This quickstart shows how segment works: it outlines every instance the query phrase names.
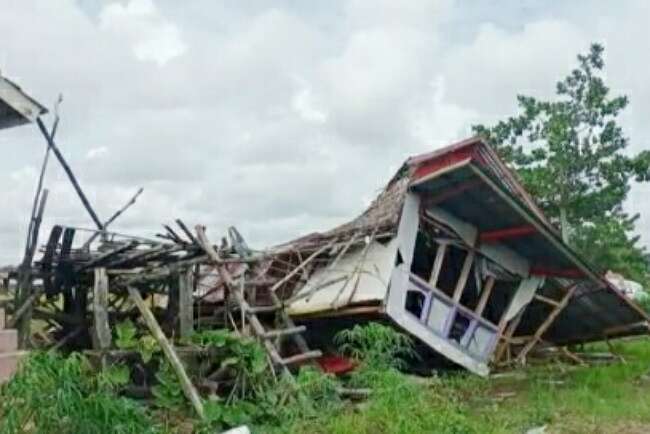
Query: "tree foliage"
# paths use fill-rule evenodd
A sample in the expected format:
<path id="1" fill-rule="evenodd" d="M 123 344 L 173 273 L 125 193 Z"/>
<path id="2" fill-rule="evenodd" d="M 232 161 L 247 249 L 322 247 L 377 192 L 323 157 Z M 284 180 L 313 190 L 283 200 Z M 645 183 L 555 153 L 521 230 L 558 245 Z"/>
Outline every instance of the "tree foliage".
<path id="1" fill-rule="evenodd" d="M 602 45 L 592 44 L 588 53 L 577 55 L 578 66 L 556 85 L 556 98 L 548 101 L 521 95 L 517 97 L 519 113 L 492 126 L 476 125 L 474 131 L 485 138 L 509 164 L 517 170 L 525 186 L 552 221 L 561 228 L 563 238 L 603 269 L 610 268 L 647 283 L 648 265 L 645 249 L 638 245 L 638 237 L 632 236 L 637 216 L 629 216 L 623 209 L 623 203 L 629 191 L 631 181 L 646 182 L 650 180 L 650 150 L 632 156 L 626 149 L 629 141 L 618 122 L 619 115 L 628 104 L 628 96 L 612 96 L 603 78 L 604 62 Z"/>

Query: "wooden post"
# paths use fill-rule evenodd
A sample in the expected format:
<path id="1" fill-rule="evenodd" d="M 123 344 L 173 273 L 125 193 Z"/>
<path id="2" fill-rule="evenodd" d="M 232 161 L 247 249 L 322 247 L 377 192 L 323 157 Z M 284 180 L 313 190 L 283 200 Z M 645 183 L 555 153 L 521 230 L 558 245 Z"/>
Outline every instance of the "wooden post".
<path id="1" fill-rule="evenodd" d="M 434 262 L 432 269 L 431 275 L 429 280 L 429 284 L 435 288 L 437 288 L 437 283 L 442 267 L 444 259 L 446 253 L 447 245 L 446 243 L 442 244 L 439 244 Z"/>
<path id="2" fill-rule="evenodd" d="M 472 249 L 468 251 L 456 286 L 452 298 L 455 303 L 459 303 L 466 285 L 471 269 L 475 256 L 475 250 Z"/>
<path id="3" fill-rule="evenodd" d="M 498 363 L 503 356 L 504 352 L 509 348 L 510 344 L 510 340 L 517 328 L 523 316 L 524 310 L 523 308 L 510 322 L 507 329 L 504 333 L 504 330 L 506 326 L 505 315 L 501 319 L 497 333 L 498 339 L 501 339 L 502 341 L 497 350 L 493 359 L 495 363 Z"/>
<path id="4" fill-rule="evenodd" d="M 109 323 L 108 310 L 109 288 L 108 276 L 105 268 L 95 268 L 94 272 L 93 315 L 94 325 L 93 332 L 94 348 L 101 350 L 108 350 L 111 346 L 111 331 Z"/>
<path id="5" fill-rule="evenodd" d="M 488 276 L 485 283 L 479 300 L 475 309 L 475 313 L 477 316 L 481 316 L 486 306 L 490 296 L 495 283 L 495 278 L 492 276 Z"/>
<path id="6" fill-rule="evenodd" d="M 18 331 L 18 347 L 22 349 L 27 348 L 30 342 L 32 311 L 32 303 L 37 297 L 32 297 L 33 291 L 31 267 L 38 243 L 38 236 L 43 215 L 49 192 L 46 188 L 41 193 L 38 209 L 35 218 L 30 222 L 31 232 L 29 239 L 30 244 L 26 246 L 25 254 L 21 265 L 19 274 L 18 285 L 15 296 L 15 305 L 16 309 L 24 309 L 21 313 L 20 317 L 14 317 L 13 320 L 16 324 Z"/>
<path id="7" fill-rule="evenodd" d="M 204 419 L 204 409 L 203 404 L 197 391 L 191 382 L 178 355 L 163 332 L 150 309 L 147 306 L 137 289 L 129 286 L 128 291 L 131 298 L 139 310 L 153 336 L 161 347 L 167 359 L 176 373 L 178 377 L 185 395 L 192 404 L 196 412 L 201 419 Z"/>
<path id="8" fill-rule="evenodd" d="M 194 311 L 194 303 L 193 294 L 192 275 L 191 268 L 180 273 L 179 274 L 179 282 L 178 286 L 179 294 L 179 334 L 181 338 L 187 338 L 193 333 Z"/>

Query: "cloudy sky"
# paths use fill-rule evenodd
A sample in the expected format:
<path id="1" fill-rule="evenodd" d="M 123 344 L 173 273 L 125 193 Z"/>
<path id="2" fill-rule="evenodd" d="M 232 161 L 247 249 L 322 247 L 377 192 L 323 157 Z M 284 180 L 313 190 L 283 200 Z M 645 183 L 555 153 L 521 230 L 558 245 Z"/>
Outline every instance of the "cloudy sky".
<path id="1" fill-rule="evenodd" d="M 647 59 L 650 46 L 650 1 L 520 1 L 472 0 L 392 1 L 384 0 L 300 1 L 132 0 L 4 0 L 0 21 L 0 70 L 49 107 L 62 92 L 61 121 L 57 141 L 103 220 L 107 218 L 140 187 L 146 189 L 137 204 L 120 219 L 113 229 L 149 235 L 159 231 L 160 225 L 181 216 L 189 224 L 205 223 L 215 238 L 233 223 L 256 248 L 337 224 L 361 211 L 407 156 L 434 149 L 469 135 L 471 124 L 495 121 L 513 112 L 516 93 L 551 96 L 555 82 L 575 65 L 575 55 L 595 40 L 606 45 L 607 79 L 616 92 L 629 94 L 631 103 L 622 120 L 634 151 L 650 148 L 650 66 Z M 36 179 L 45 144 L 34 125 L 0 131 L 0 197 L 4 198 L 0 219 L 0 264 L 19 261 Z M 92 226 L 58 164 L 51 164 L 46 178 L 51 191 L 44 230 L 54 222 L 87 227 Z M 628 210 L 644 214 L 639 231 L 650 244 L 650 189 L 636 186 L 631 193 Z"/>

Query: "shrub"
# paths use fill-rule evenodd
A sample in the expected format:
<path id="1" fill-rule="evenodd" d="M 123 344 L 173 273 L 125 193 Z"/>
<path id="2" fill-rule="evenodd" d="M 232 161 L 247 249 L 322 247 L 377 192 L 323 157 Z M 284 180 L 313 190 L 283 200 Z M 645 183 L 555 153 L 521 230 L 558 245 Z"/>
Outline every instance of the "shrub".
<path id="1" fill-rule="evenodd" d="M 79 354 L 73 354 L 67 357 L 45 353 L 35 353 L 29 357 L 14 378 L 0 388 L 0 433 L 4 434 L 29 432 L 48 434 L 77 433 L 81 434 L 118 433 L 154 433 L 158 431 L 153 421 L 148 418 L 142 406 L 132 400 L 117 396 L 116 389 L 129 380 L 123 369 L 118 368 L 106 370 L 100 375 L 95 375 L 87 359 Z"/>

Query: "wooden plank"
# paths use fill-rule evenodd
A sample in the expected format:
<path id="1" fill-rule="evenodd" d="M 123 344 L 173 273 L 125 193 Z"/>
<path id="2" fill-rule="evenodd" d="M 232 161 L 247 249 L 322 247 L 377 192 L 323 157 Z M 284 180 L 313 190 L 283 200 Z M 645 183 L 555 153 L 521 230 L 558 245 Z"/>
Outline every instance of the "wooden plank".
<path id="1" fill-rule="evenodd" d="M 94 348 L 101 350 L 108 350 L 111 346 L 111 331 L 109 323 L 108 311 L 109 291 L 109 285 L 108 276 L 105 268 L 95 268 L 94 273 L 93 304 L 93 318 L 94 324 L 93 328 Z"/>
<path id="2" fill-rule="evenodd" d="M 310 352 L 301 353 L 282 359 L 282 363 L 285 365 L 293 364 L 312 359 L 321 357 L 322 353 L 319 350 L 309 351 Z"/>
<path id="3" fill-rule="evenodd" d="M 498 336 L 502 341 L 494 355 L 493 359 L 495 363 L 498 363 L 502 358 L 505 352 L 509 347 L 510 341 L 518 326 L 522 318 L 525 309 L 522 309 L 510 322 L 509 326 L 504 319 L 505 315 L 502 318 L 501 322 L 499 325 Z M 507 324 L 507 330 L 504 330 Z"/>
<path id="4" fill-rule="evenodd" d="M 105 265 L 104 262 L 118 255 L 134 248 L 140 244 L 136 241 L 131 241 L 126 244 L 104 253 L 98 256 L 91 260 L 87 263 L 78 268 L 78 272 L 101 265 Z"/>
<path id="5" fill-rule="evenodd" d="M 636 322 L 631 324 L 621 325 L 610 327 L 604 330 L 603 334 L 607 336 L 609 335 L 613 335 L 631 330 L 644 328 L 646 332 L 650 332 L 650 327 L 647 321 Z"/>
<path id="6" fill-rule="evenodd" d="M 488 276 L 484 285 L 480 298 L 474 311 L 477 316 L 481 316 L 486 306 L 493 289 L 495 282 L 495 278 L 492 276 Z"/>
<path id="7" fill-rule="evenodd" d="M 192 274 L 191 269 L 189 269 L 179 273 L 179 334 L 181 338 L 186 338 L 193 334 L 194 328 L 194 302 L 193 295 Z"/>
<path id="8" fill-rule="evenodd" d="M 271 339 L 288 335 L 293 334 L 301 333 L 306 331 L 306 326 L 302 325 L 298 326 L 284 329 L 271 330 L 265 331 L 264 335 L 263 337 L 267 339 Z"/>
<path id="9" fill-rule="evenodd" d="M 456 285 L 452 299 L 453 299 L 454 303 L 459 303 L 467 283 L 468 278 L 474 261 L 475 255 L 475 250 L 472 249 L 468 251 L 463 264 L 462 270 Z"/>
<path id="10" fill-rule="evenodd" d="M 535 294 L 534 298 L 537 300 L 542 302 L 556 307 L 560 305 L 560 302 L 544 296 L 540 294 Z"/>
<path id="11" fill-rule="evenodd" d="M 192 244 L 197 244 L 198 246 L 198 242 L 191 232 L 184 223 L 181 219 L 176 219 L 177 224 L 185 234 L 188 238 Z"/>
<path id="12" fill-rule="evenodd" d="M 180 359 L 160 327 L 153 314 L 142 298 L 138 290 L 129 285 L 128 290 L 131 300 L 135 303 L 153 336 L 161 347 L 165 355 L 178 377 L 185 395 L 193 406 L 198 416 L 204 420 L 204 408 L 200 397 L 196 389 L 191 382 Z"/>
<path id="13" fill-rule="evenodd" d="M 444 260 L 444 259 L 448 245 L 446 244 L 439 244 L 436 253 L 436 257 L 435 257 L 433 266 L 429 281 L 429 284 L 434 287 L 437 287 L 437 284 Z"/>

